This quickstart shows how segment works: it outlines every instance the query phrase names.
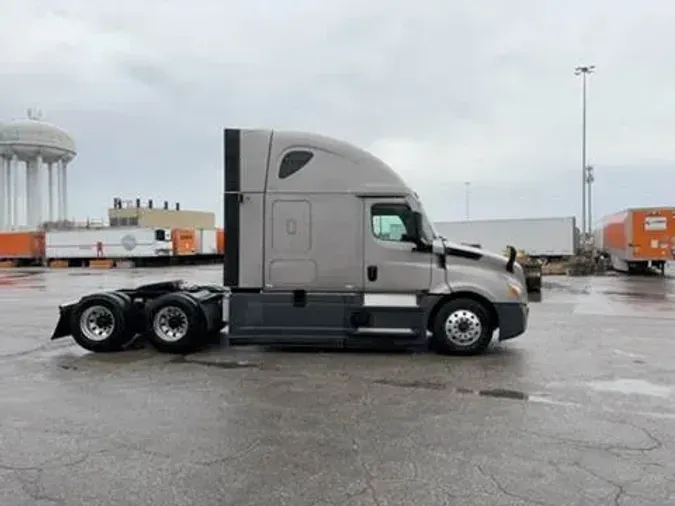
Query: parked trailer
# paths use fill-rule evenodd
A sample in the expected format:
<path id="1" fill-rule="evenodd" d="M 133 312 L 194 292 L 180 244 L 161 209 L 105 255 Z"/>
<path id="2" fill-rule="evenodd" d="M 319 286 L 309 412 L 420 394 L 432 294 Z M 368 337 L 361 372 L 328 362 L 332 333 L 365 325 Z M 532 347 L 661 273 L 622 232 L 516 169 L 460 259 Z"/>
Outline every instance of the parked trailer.
<path id="1" fill-rule="evenodd" d="M 220 255 L 224 254 L 225 248 L 225 233 L 223 229 L 217 229 L 216 237 L 217 247 L 217 251 Z"/>
<path id="2" fill-rule="evenodd" d="M 183 353 L 197 349 L 226 327 L 230 344 L 357 347 L 383 343 L 407 347 L 430 346 L 438 352 L 468 355 L 484 352 L 497 329 L 501 342 L 526 332 L 529 310 L 524 271 L 516 261 L 516 250 L 511 246 L 508 257 L 451 242 L 436 234 L 416 194 L 391 167 L 369 153 L 344 142 L 314 134 L 265 130 L 224 130 L 225 165 L 225 244 L 223 286 L 191 285 L 178 281 L 94 294 L 60 306 L 60 316 L 52 340 L 72 335 L 81 346 L 95 352 L 122 350 L 141 335 L 162 351 Z"/>
<path id="3" fill-rule="evenodd" d="M 186 256 L 195 255 L 198 250 L 198 235 L 194 229 L 174 229 L 171 231 L 172 251 L 173 255 L 180 256 Z"/>
<path id="4" fill-rule="evenodd" d="M 444 221 L 435 222 L 434 225 L 440 234 L 449 239 L 461 243 L 478 244 L 484 249 L 497 252 L 504 250 L 505 244 L 513 244 L 519 250 L 523 251 L 532 258 L 556 258 L 569 257 L 576 254 L 578 247 L 578 236 L 574 217 L 553 217 L 549 218 Z"/>
<path id="5" fill-rule="evenodd" d="M 643 272 L 651 267 L 659 269 L 664 273 L 666 264 L 675 258 L 675 207 L 655 207 L 653 208 L 629 208 L 605 217 L 602 221 L 602 225 L 594 231 L 595 247 L 599 254 L 608 258 L 611 267 L 616 271 L 629 273 L 636 272 Z"/>
<path id="6" fill-rule="evenodd" d="M 111 259 L 167 256 L 172 254 L 171 230 L 133 227 L 107 227 L 95 229 L 79 229 L 50 231 L 46 232 L 46 259 L 84 259 L 107 258 Z"/>
<path id="7" fill-rule="evenodd" d="M 8 260 L 31 261 L 41 260 L 45 254 L 45 236 L 44 232 L 36 231 L 27 231 L 23 232 L 0 232 L 0 260 Z"/>
<path id="8" fill-rule="evenodd" d="M 199 229 L 198 248 L 198 253 L 201 255 L 218 255 L 218 244 L 217 229 Z"/>

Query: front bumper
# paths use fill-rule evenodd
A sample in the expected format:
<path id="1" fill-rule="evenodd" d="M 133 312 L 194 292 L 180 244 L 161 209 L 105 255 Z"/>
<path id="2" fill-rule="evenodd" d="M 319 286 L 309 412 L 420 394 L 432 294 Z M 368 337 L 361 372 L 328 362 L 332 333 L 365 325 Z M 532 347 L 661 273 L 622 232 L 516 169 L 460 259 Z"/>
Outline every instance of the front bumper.
<path id="1" fill-rule="evenodd" d="M 495 308 L 497 313 L 499 326 L 499 342 L 517 337 L 525 332 L 528 326 L 529 312 L 529 307 L 526 303 L 512 302 L 506 303 L 496 303 Z"/>

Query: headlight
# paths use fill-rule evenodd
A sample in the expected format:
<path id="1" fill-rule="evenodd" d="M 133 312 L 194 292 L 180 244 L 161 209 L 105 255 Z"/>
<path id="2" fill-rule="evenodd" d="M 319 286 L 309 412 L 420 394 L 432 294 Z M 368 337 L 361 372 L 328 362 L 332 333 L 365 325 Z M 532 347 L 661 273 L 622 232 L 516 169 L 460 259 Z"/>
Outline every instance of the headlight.
<path id="1" fill-rule="evenodd" d="M 509 281 L 507 283 L 510 291 L 515 297 L 519 298 L 523 297 L 522 296 L 523 291 L 521 286 L 513 282 Z"/>

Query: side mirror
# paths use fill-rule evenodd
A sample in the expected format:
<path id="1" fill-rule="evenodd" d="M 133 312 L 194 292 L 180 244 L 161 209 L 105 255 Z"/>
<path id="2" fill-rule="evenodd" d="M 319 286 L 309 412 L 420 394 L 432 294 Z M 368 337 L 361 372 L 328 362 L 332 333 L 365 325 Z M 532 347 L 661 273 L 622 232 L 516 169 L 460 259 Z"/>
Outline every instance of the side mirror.
<path id="1" fill-rule="evenodd" d="M 419 245 L 421 234 L 420 232 L 421 228 L 421 216 L 416 212 L 412 212 L 409 220 L 406 224 L 406 233 L 400 238 L 406 242 L 411 242 Z"/>
<path id="2" fill-rule="evenodd" d="M 414 243 L 417 249 L 425 249 L 429 246 L 422 240 L 423 221 L 422 214 L 414 210 L 411 217 L 409 234 L 406 234 L 405 239 L 409 241 Z"/>

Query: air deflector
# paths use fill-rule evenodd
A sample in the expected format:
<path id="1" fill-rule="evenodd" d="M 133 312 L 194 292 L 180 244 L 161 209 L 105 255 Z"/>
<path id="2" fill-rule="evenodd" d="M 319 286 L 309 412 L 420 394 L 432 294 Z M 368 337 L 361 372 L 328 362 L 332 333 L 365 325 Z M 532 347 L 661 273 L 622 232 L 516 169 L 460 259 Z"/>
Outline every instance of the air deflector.
<path id="1" fill-rule="evenodd" d="M 237 129 L 224 129 L 224 173 L 225 188 L 224 197 L 224 228 L 226 236 L 223 266 L 223 282 L 225 286 L 234 287 L 239 286 L 239 277 L 240 263 L 239 259 L 240 245 L 240 203 L 241 181 L 241 131 Z"/>

